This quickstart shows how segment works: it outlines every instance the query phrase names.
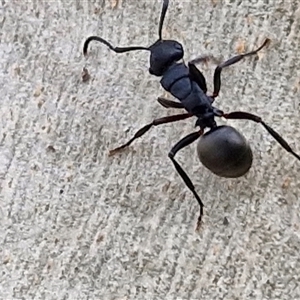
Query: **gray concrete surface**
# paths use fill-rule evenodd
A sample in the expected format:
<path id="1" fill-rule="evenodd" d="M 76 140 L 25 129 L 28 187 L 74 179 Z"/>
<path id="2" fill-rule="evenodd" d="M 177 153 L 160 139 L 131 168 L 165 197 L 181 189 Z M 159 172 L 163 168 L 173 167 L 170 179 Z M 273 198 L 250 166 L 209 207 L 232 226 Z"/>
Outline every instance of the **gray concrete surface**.
<path id="1" fill-rule="evenodd" d="M 216 177 L 200 165 L 196 155 L 196 144 L 181 152 L 177 157 L 193 180 L 206 206 L 203 226 L 200 232 L 194 231 L 198 210 L 196 201 L 175 172 L 166 155 L 173 144 L 193 130 L 194 120 L 155 128 L 122 154 L 108 158 L 108 150 L 127 140 L 141 126 L 154 118 L 175 113 L 159 106 L 155 98 L 164 95 L 157 78 L 148 75 L 148 53 L 144 52 L 116 55 L 101 44 L 92 43 L 87 60 L 82 56 L 82 45 L 87 36 L 96 34 L 108 39 L 115 45 L 150 45 L 157 37 L 157 27 L 161 1 L 123 1 L 113 8 L 114 1 L 2 1 L 0 5 L 0 84 L 1 88 L 0 169 L 1 190 L 0 197 L 0 299 L 7 299 L 232 299 L 300 299 L 300 251 L 299 180 L 300 162 L 283 150 L 261 126 L 246 121 L 229 121 L 251 141 L 254 154 L 253 168 L 245 177 L 230 180 Z M 241 109 L 260 115 L 289 141 L 296 152 L 300 152 L 299 116 L 300 50 L 300 8 L 297 0 L 211 1 L 207 0 L 175 1 L 171 2 L 164 29 L 164 37 L 177 39 L 185 45 L 185 60 L 209 53 L 225 59 L 242 50 L 253 50 L 268 36 L 273 42 L 257 59 L 250 58 L 224 71 L 222 91 L 215 105 L 226 111 Z M 211 90 L 214 65 L 202 66 Z M 82 67 L 87 68 L 91 76 L 90 82 L 81 82 Z"/>

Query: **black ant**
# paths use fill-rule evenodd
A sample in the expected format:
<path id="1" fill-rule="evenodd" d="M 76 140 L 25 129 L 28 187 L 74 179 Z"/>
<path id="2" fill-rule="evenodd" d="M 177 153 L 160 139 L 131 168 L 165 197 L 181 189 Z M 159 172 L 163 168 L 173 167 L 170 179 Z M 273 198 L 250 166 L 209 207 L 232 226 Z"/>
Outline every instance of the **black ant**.
<path id="1" fill-rule="evenodd" d="M 139 50 L 145 50 L 150 52 L 150 74 L 161 77 L 160 83 L 164 89 L 181 102 L 176 102 L 161 97 L 157 100 L 163 107 L 170 108 L 184 109 L 188 112 L 156 119 L 136 132 L 133 138 L 121 146 L 110 151 L 111 155 L 128 146 L 135 140 L 147 132 L 151 127 L 182 120 L 195 116 L 196 122 L 195 126 L 201 129 L 184 137 L 172 148 L 168 155 L 182 179 L 198 201 L 200 208 L 200 213 L 197 224 L 198 229 L 203 215 L 203 204 L 190 178 L 175 159 L 175 153 L 199 139 L 197 150 L 199 158 L 203 165 L 219 176 L 235 178 L 244 175 L 250 168 L 252 164 L 252 151 L 244 136 L 231 126 L 218 126 L 214 117 L 222 117 L 226 119 L 241 119 L 250 120 L 261 124 L 284 149 L 300 160 L 300 156 L 294 152 L 284 139 L 258 116 L 247 112 L 238 111 L 226 113 L 212 105 L 221 88 L 221 73 L 222 69 L 236 63 L 249 56 L 253 56 L 270 43 L 270 39 L 266 39 L 260 47 L 253 51 L 233 57 L 217 66 L 214 73 L 214 89 L 212 95 L 207 95 L 207 89 L 205 77 L 195 64 L 206 61 L 211 57 L 203 56 L 195 59 L 185 64 L 182 60 L 184 53 L 182 45 L 174 40 L 162 40 L 162 29 L 169 1 L 163 0 L 158 32 L 159 36 L 158 40 L 149 47 L 136 46 L 126 47 L 113 47 L 108 41 L 93 35 L 85 40 L 83 51 L 86 56 L 89 43 L 93 41 L 101 42 L 117 53 L 121 53 Z M 205 129 L 209 130 L 204 133 Z"/>

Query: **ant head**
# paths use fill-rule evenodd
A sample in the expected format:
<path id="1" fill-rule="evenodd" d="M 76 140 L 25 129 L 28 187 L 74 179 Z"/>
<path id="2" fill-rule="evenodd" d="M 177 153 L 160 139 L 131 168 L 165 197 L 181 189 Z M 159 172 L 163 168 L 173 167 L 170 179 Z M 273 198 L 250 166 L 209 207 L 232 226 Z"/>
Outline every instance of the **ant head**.
<path id="1" fill-rule="evenodd" d="M 161 13 L 160 17 L 159 26 L 158 30 L 159 38 L 153 45 L 148 48 L 151 52 L 150 57 L 150 66 L 149 70 L 150 74 L 158 76 L 162 76 L 165 70 L 173 63 L 183 58 L 184 53 L 182 45 L 178 42 L 173 40 L 162 40 L 162 29 L 167 9 L 169 4 L 169 0 L 163 0 L 163 4 Z"/>
<path id="2" fill-rule="evenodd" d="M 199 140 L 197 147 L 198 156 L 203 165 L 215 174 L 222 177 L 233 178 L 239 177 L 247 173 L 252 164 L 253 155 L 249 144 L 243 135 L 234 128 L 230 126 L 218 126 L 205 133 Z"/>
<path id="3" fill-rule="evenodd" d="M 179 42 L 172 40 L 162 40 L 162 29 L 165 17 L 169 2 L 169 0 L 164 0 L 162 9 L 160 17 L 159 26 L 158 30 L 159 38 L 153 45 L 149 47 L 150 53 L 151 51 L 150 58 L 150 66 L 149 70 L 150 74 L 158 76 L 162 76 L 164 71 L 173 63 L 182 59 L 184 54 L 183 47 Z"/>
<path id="4" fill-rule="evenodd" d="M 164 72 L 169 66 L 175 62 L 180 60 L 183 58 L 184 52 L 182 45 L 178 42 L 173 40 L 159 40 L 148 48 L 151 52 L 150 57 L 150 66 L 149 70 L 150 74 L 158 76 L 162 76 Z"/>

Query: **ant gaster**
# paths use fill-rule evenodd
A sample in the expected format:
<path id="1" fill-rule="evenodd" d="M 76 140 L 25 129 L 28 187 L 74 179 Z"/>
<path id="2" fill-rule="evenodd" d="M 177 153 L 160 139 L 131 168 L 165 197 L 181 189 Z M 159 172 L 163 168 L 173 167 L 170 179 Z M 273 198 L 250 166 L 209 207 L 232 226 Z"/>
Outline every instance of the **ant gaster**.
<path id="1" fill-rule="evenodd" d="M 294 152 L 284 139 L 258 116 L 247 112 L 238 111 L 225 113 L 212 105 L 221 88 L 221 73 L 222 69 L 238 62 L 248 56 L 253 56 L 270 43 L 269 38 L 256 50 L 243 54 L 235 56 L 220 64 L 215 69 L 213 82 L 214 88 L 212 95 L 207 95 L 207 89 L 205 77 L 196 66 L 197 63 L 204 62 L 211 58 L 210 56 L 203 56 L 190 61 L 187 66 L 182 60 L 184 53 L 182 45 L 174 40 L 163 40 L 162 35 L 162 29 L 169 1 L 163 0 L 158 32 L 159 38 L 154 44 L 149 47 L 136 46 L 126 47 L 113 47 L 108 41 L 96 36 L 90 36 L 84 43 L 83 52 L 86 56 L 89 43 L 93 41 L 101 42 L 117 53 L 122 53 L 131 51 L 142 50 L 150 51 L 150 64 L 149 73 L 155 76 L 162 77 L 160 82 L 163 88 L 181 102 L 174 101 L 159 97 L 158 101 L 163 107 L 170 108 L 184 109 L 188 112 L 156 119 L 136 132 L 133 138 L 121 146 L 110 151 L 111 155 L 128 146 L 136 139 L 142 136 L 153 126 L 179 121 L 192 117 L 196 117 L 196 126 L 199 130 L 184 137 L 172 148 L 168 155 L 182 179 L 198 201 L 200 208 L 200 213 L 197 224 L 198 229 L 203 215 L 203 204 L 190 178 L 175 159 L 175 155 L 178 151 L 199 139 L 197 150 L 201 162 L 216 175 L 235 178 L 244 175 L 250 168 L 252 164 L 252 151 L 244 136 L 231 126 L 217 126 L 215 117 L 222 117 L 226 119 L 243 119 L 253 121 L 261 124 L 284 149 L 300 160 L 300 156 Z M 209 130 L 204 133 L 205 129 Z"/>

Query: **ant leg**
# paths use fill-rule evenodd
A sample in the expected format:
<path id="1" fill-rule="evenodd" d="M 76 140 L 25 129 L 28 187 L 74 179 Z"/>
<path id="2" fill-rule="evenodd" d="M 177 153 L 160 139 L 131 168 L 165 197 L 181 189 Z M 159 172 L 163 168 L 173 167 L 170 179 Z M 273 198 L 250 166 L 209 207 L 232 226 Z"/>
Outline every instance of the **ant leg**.
<path id="1" fill-rule="evenodd" d="M 198 84 L 198 85 L 203 91 L 206 95 L 207 89 L 206 80 L 203 74 L 202 73 L 193 63 L 189 62 L 188 65 L 189 71 L 189 75 L 190 79 Z"/>
<path id="2" fill-rule="evenodd" d="M 184 108 L 183 104 L 181 102 L 177 102 L 170 100 L 167 99 L 162 97 L 158 97 L 157 101 L 164 107 L 167 108 L 176 108 L 180 109 Z"/>
<path id="3" fill-rule="evenodd" d="M 171 150 L 168 155 L 169 157 L 172 161 L 174 165 L 176 170 L 179 174 L 185 183 L 186 185 L 193 194 L 195 197 L 200 207 L 200 214 L 198 218 L 196 229 L 197 230 L 200 228 L 202 216 L 203 216 L 203 208 L 204 206 L 199 196 L 195 190 L 195 188 L 190 178 L 174 158 L 177 152 L 189 145 L 195 141 L 203 134 L 203 130 L 200 130 L 200 131 L 192 133 L 188 135 L 179 141 Z"/>
<path id="4" fill-rule="evenodd" d="M 195 64 L 202 63 L 207 64 L 209 61 L 213 61 L 213 63 L 218 64 L 220 63 L 220 59 L 216 58 L 212 55 L 202 55 L 204 56 L 200 56 L 188 62 L 191 64 Z"/>
<path id="5" fill-rule="evenodd" d="M 234 64 L 238 62 L 244 58 L 248 56 L 256 55 L 259 51 L 270 43 L 270 39 L 266 39 L 264 43 L 257 49 L 253 51 L 240 55 L 235 56 L 229 59 L 216 67 L 214 74 L 214 89 L 213 96 L 211 97 L 216 98 L 218 95 L 220 90 L 221 84 L 221 72 L 224 67 L 227 67 Z"/>
<path id="6" fill-rule="evenodd" d="M 157 119 L 155 119 L 150 123 L 146 125 L 137 131 L 133 137 L 126 143 L 114 149 L 109 151 L 109 156 L 110 156 L 123 149 L 127 147 L 136 139 L 140 137 L 146 133 L 152 126 L 156 126 L 164 124 L 178 121 L 186 119 L 190 117 L 192 117 L 192 115 L 188 113 L 183 113 L 185 114 L 181 114 L 169 116 Z"/>
<path id="7" fill-rule="evenodd" d="M 96 41 L 106 45 L 108 48 L 116 53 L 122 53 L 132 51 L 141 50 L 145 50 L 149 51 L 149 48 L 147 47 L 138 46 L 122 47 L 116 47 L 112 46 L 109 42 L 102 38 L 97 36 L 90 36 L 85 40 L 83 48 L 83 53 L 86 57 L 89 44 L 92 41 Z"/>
<path id="8" fill-rule="evenodd" d="M 190 78 L 199 85 L 199 86 L 206 94 L 207 90 L 206 80 L 205 78 L 201 71 L 196 67 L 196 64 L 200 63 L 204 63 L 206 64 L 211 60 L 215 63 L 217 64 L 221 62 L 218 59 L 211 55 L 203 55 L 205 56 L 200 56 L 188 62 L 189 72 Z"/>
<path id="9" fill-rule="evenodd" d="M 262 124 L 262 125 L 272 136 L 286 151 L 290 153 L 294 156 L 300 161 L 300 156 L 294 152 L 286 141 L 274 130 L 271 127 L 264 123 L 262 119 L 258 116 L 245 112 L 235 111 L 237 112 L 232 112 L 221 116 L 227 119 L 242 119 L 249 120 Z"/>

